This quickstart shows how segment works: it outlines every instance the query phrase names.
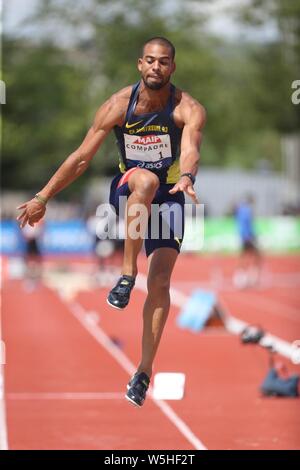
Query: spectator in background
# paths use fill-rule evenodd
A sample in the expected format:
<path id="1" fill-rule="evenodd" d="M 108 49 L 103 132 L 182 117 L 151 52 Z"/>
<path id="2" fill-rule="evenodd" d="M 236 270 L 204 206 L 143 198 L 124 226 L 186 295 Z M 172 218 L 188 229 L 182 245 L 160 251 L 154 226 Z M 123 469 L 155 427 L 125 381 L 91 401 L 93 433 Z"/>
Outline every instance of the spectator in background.
<path id="1" fill-rule="evenodd" d="M 22 233 L 26 243 L 25 252 L 26 274 L 26 289 L 31 290 L 35 288 L 36 284 L 40 281 L 42 274 L 42 254 L 40 246 L 40 242 L 43 231 L 44 222 L 45 221 L 41 220 L 33 226 L 27 225 L 22 229 Z"/>
<path id="2" fill-rule="evenodd" d="M 236 206 L 234 213 L 241 244 L 241 250 L 238 268 L 236 270 L 233 279 L 234 286 L 240 289 L 254 286 L 259 283 L 262 259 L 260 251 L 257 244 L 257 240 L 254 227 L 253 209 L 254 199 L 252 195 L 248 195 Z"/>
<path id="3" fill-rule="evenodd" d="M 108 214 L 109 218 L 103 218 L 97 216 L 97 208 L 92 209 L 86 220 L 86 226 L 88 231 L 92 236 L 94 241 L 93 246 L 94 253 L 98 261 L 99 270 L 102 271 L 107 267 L 107 263 L 110 263 L 111 259 L 114 254 L 115 250 L 115 241 L 107 238 L 106 234 L 108 229 L 108 224 L 112 225 L 115 221 L 111 214 Z"/>

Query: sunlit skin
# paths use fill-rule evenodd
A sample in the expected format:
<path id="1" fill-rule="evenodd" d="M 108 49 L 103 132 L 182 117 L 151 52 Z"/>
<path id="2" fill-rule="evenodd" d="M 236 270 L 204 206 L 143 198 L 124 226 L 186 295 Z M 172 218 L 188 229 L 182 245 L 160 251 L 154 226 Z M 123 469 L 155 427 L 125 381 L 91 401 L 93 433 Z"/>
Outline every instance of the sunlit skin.
<path id="1" fill-rule="evenodd" d="M 170 48 L 160 44 L 150 43 L 144 46 L 143 57 L 138 60 L 138 68 L 141 74 L 142 79 L 146 87 L 152 90 L 159 90 L 169 83 L 171 76 L 177 67 L 173 60 Z"/>

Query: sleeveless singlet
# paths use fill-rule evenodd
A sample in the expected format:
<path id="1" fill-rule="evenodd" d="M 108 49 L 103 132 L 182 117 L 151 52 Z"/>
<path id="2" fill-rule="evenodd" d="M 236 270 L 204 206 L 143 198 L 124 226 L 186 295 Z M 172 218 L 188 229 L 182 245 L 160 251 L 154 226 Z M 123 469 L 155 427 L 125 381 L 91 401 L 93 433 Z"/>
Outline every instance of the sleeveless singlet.
<path id="1" fill-rule="evenodd" d="M 122 127 L 116 125 L 114 128 L 120 155 L 120 162 L 119 167 L 122 174 L 134 167 L 139 167 L 152 171 L 158 176 L 161 183 L 174 184 L 179 180 L 180 174 L 179 163 L 180 145 L 182 133 L 182 129 L 178 128 L 175 123 L 173 117 L 173 113 L 175 105 L 175 86 L 171 84 L 169 98 L 165 108 L 161 111 L 136 115 L 134 113 L 138 99 L 139 94 L 140 82 L 133 86 L 127 110 L 125 122 Z"/>

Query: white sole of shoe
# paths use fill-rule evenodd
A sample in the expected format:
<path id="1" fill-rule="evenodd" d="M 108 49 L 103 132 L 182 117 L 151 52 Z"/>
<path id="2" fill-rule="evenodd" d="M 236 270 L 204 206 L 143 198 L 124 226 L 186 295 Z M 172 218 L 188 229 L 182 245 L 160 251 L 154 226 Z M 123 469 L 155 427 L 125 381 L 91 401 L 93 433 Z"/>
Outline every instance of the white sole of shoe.
<path id="1" fill-rule="evenodd" d="M 106 299 L 107 304 L 112 307 L 118 310 L 124 310 L 125 306 L 124 308 L 120 308 L 112 304 L 107 300 L 109 299 Z"/>
<path id="2" fill-rule="evenodd" d="M 137 408 L 141 408 L 141 405 L 139 405 L 126 395 L 125 396 L 125 397 L 131 404 Z"/>

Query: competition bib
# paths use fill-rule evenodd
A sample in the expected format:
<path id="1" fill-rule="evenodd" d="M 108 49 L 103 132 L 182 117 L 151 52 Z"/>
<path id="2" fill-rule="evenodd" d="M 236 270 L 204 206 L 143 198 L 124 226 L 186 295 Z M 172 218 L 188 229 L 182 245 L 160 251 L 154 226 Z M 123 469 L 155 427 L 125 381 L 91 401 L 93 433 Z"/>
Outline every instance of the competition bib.
<path id="1" fill-rule="evenodd" d="M 140 136 L 124 134 L 126 157 L 129 161 L 130 160 L 137 162 L 160 162 L 162 167 L 169 163 L 172 156 L 170 138 L 169 134 L 161 135 L 152 135 Z"/>

